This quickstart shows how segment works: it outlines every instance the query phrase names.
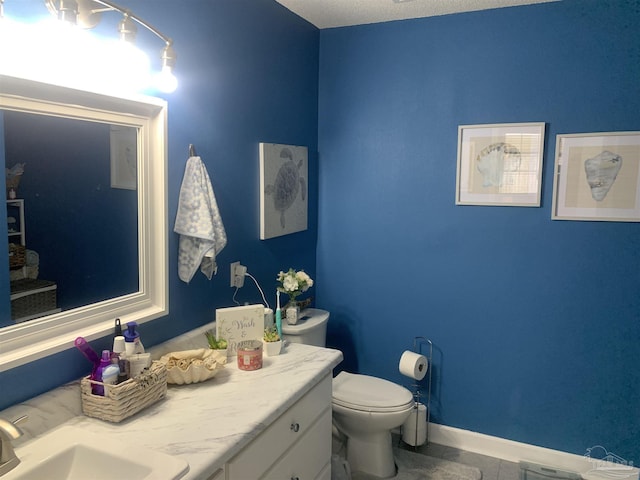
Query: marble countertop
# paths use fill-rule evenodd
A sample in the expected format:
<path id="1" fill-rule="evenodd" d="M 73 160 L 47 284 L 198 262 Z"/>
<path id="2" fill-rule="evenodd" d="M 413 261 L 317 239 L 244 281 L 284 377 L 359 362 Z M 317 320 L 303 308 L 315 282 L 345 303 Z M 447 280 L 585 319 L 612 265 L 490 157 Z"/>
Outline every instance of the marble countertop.
<path id="1" fill-rule="evenodd" d="M 289 344 L 280 356 L 264 358 L 263 368 L 255 371 L 242 371 L 237 368 L 236 358 L 231 356 L 227 365 L 213 378 L 202 383 L 189 385 L 169 385 L 166 398 L 120 423 L 115 424 L 84 416 L 81 411 L 79 382 L 74 382 L 0 412 L 0 417 L 12 420 L 22 415 L 29 415 L 29 421 L 20 426 L 26 434 L 13 444 L 17 447 L 49 430 L 65 424 L 81 425 L 83 429 L 99 435 L 105 435 L 129 445 L 134 444 L 183 458 L 189 463 L 190 470 L 183 478 L 188 480 L 205 479 L 240 451 L 269 425 L 342 361 L 341 351 L 298 344 Z M 167 352 L 207 346 L 203 331 L 210 329 L 208 325 L 151 350 L 153 359 Z"/>

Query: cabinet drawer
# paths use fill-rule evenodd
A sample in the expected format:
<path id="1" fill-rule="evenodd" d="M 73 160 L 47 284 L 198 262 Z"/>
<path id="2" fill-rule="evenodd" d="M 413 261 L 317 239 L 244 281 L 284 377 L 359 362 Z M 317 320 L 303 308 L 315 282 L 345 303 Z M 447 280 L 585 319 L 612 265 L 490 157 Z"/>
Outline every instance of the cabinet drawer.
<path id="1" fill-rule="evenodd" d="M 227 479 L 232 480 L 258 479 L 275 461 L 290 450 L 292 445 L 302 438 L 322 412 L 328 408 L 330 412 L 332 386 L 331 376 L 327 375 L 311 390 L 272 424 L 259 436 L 227 464 Z M 331 435 L 330 431 L 326 440 L 330 443 Z"/>
<path id="2" fill-rule="evenodd" d="M 313 480 L 320 477 L 321 473 L 331 458 L 331 411 L 329 407 L 300 441 L 294 444 L 284 457 L 279 460 L 263 478 L 267 480 Z"/>

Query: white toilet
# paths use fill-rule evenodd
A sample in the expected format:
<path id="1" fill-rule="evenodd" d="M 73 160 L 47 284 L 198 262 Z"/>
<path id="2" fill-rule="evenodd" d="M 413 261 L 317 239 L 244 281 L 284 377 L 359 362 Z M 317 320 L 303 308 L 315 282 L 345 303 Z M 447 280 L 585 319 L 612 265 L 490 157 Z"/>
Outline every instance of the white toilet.
<path id="1" fill-rule="evenodd" d="M 347 459 L 352 471 L 359 471 L 382 478 L 392 477 L 396 475 L 396 469 L 392 451 L 392 443 L 391 430 L 401 426 L 409 416 L 414 406 L 414 397 L 408 389 L 386 380 L 366 375 L 353 374 L 342 371 L 333 380 L 332 406 L 334 423 L 347 437 Z"/>
<path id="2" fill-rule="evenodd" d="M 314 308 L 309 308 L 302 311 L 299 319 L 296 324 L 292 325 L 288 324 L 285 319 L 282 319 L 282 327 L 283 339 L 291 343 L 300 343 L 310 345 L 326 347 L 326 333 L 328 320 L 330 315 L 328 311 Z"/>
<path id="3" fill-rule="evenodd" d="M 342 371 L 333 380 L 332 406 L 334 423 L 338 429 L 347 439 L 346 449 L 348 462 L 352 471 L 358 471 L 382 478 L 388 478 L 397 475 L 393 455 L 391 431 L 401 426 L 409 416 L 414 406 L 414 397 L 408 389 L 386 380 L 370 376 L 350 373 Z M 295 326 L 282 323 L 283 337 L 290 342 L 322 346 L 326 346 L 326 328 L 330 312 L 318 309 L 307 309 L 302 312 L 302 317 Z"/>

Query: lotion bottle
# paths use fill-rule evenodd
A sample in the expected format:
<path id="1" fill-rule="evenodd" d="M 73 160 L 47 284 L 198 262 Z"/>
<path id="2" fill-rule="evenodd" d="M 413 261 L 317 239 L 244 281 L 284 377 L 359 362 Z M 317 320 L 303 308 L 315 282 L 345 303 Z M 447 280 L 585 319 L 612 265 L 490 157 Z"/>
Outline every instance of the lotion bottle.
<path id="1" fill-rule="evenodd" d="M 115 337 L 114 337 L 112 353 L 112 363 L 117 364 L 119 368 L 118 383 L 125 381 L 129 378 L 129 361 L 126 357 L 126 344 L 124 336 L 120 335 Z"/>
<path id="2" fill-rule="evenodd" d="M 102 388 L 104 389 L 103 395 L 106 396 L 108 392 L 109 385 L 114 385 L 118 383 L 118 378 L 120 371 L 120 367 L 116 364 L 112 363 L 105 367 L 102 373 L 102 383 L 106 385 Z"/>

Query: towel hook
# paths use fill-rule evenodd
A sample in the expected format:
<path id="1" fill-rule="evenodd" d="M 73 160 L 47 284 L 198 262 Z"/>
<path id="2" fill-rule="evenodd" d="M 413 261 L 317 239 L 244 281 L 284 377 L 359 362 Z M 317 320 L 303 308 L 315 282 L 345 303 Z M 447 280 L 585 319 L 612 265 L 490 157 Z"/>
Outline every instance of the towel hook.
<path id="1" fill-rule="evenodd" d="M 196 149 L 195 151 L 195 146 L 193 144 L 189 144 L 189 155 L 190 157 L 197 156 Z"/>

